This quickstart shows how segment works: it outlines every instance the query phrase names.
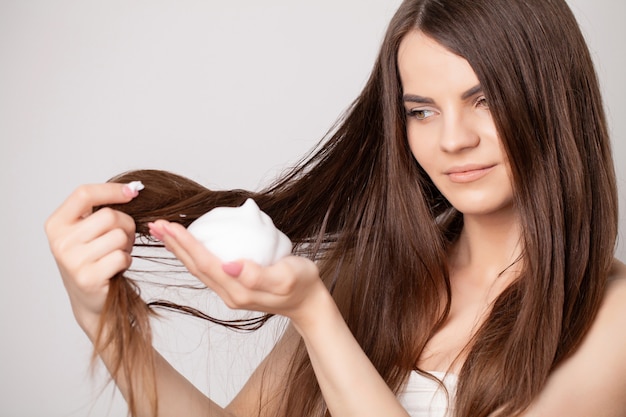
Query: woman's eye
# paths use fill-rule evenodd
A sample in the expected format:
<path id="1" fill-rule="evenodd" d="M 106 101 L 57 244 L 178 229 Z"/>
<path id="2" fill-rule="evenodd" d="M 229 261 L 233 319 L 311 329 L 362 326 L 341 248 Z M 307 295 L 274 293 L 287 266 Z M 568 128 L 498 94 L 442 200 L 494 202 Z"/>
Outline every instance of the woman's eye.
<path id="1" fill-rule="evenodd" d="M 425 109 L 408 109 L 407 111 L 407 115 L 414 118 L 418 120 L 424 120 L 434 115 L 435 113 L 434 111 Z"/>
<path id="2" fill-rule="evenodd" d="M 475 104 L 476 107 L 480 107 L 484 108 L 489 109 L 489 105 L 487 100 L 486 97 L 482 96 L 481 96 L 476 99 Z"/>

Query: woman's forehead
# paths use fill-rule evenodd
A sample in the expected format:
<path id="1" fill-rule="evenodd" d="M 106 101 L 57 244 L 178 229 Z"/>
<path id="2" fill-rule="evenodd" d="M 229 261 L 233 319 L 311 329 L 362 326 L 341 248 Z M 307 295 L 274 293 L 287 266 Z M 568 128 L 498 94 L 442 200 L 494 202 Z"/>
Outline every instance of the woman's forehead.
<path id="1" fill-rule="evenodd" d="M 407 33 L 402 40 L 398 52 L 398 68 L 403 88 L 406 93 L 427 94 L 434 94 L 446 91 L 455 91 L 464 92 L 479 84 L 476 74 L 466 59 L 455 54 L 432 38 L 419 31 L 415 30 Z"/>

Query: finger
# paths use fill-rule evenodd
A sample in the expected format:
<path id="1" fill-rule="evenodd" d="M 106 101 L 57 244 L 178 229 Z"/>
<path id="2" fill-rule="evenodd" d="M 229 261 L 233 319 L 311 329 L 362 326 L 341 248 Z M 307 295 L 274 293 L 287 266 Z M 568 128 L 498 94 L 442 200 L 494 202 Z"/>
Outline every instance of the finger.
<path id="1" fill-rule="evenodd" d="M 162 235 L 162 240 L 168 250 L 169 250 L 186 266 L 190 273 L 194 275 L 206 285 L 217 293 L 223 298 L 226 292 L 233 291 L 232 284 L 236 281 L 222 270 L 222 261 L 213 254 L 181 225 L 177 223 L 171 223 L 163 220 L 159 220 L 153 224 L 153 228 L 156 233 Z"/>
<path id="2" fill-rule="evenodd" d="M 192 273 L 202 279 L 209 279 L 208 287 L 214 288 L 216 284 L 230 292 L 245 289 L 257 292 L 264 292 L 272 294 L 287 294 L 292 290 L 299 277 L 305 277 L 309 279 L 318 277 L 317 268 L 313 262 L 303 257 L 289 256 L 268 267 L 262 267 L 253 261 L 245 260 L 224 263 L 209 251 L 180 224 L 162 221 L 164 241 L 181 261 L 185 264 Z"/>
<path id="3" fill-rule="evenodd" d="M 83 249 L 85 253 L 85 261 L 91 263 L 95 263 L 106 257 L 111 253 L 117 251 L 122 251 L 130 254 L 130 251 L 128 241 L 128 236 L 122 229 L 113 229 L 87 244 Z"/>
<path id="4" fill-rule="evenodd" d="M 287 275 L 277 274 L 251 261 L 242 261 L 243 269 L 239 277 L 224 280 L 224 286 L 222 294 L 216 291 L 224 301 L 227 306 L 234 309 L 242 309 L 267 313 L 284 315 L 291 305 L 297 302 L 298 296 L 294 297 L 297 277 L 293 275 Z M 288 282 L 292 283 L 286 286 Z"/>
<path id="5" fill-rule="evenodd" d="M 245 282 L 246 286 L 259 291 L 271 292 L 275 294 L 286 294 L 292 290 L 294 285 L 297 281 L 317 279 L 319 275 L 316 267 L 314 263 L 306 258 L 298 256 L 288 256 L 267 267 L 260 267 L 259 265 L 246 261 L 245 266 L 239 277 L 240 281 Z"/>
<path id="6" fill-rule="evenodd" d="M 234 265 L 238 265 L 241 270 L 237 278 L 225 279 L 223 285 L 226 296 L 221 296 L 230 308 L 241 308 L 269 313 L 284 314 L 286 308 L 301 298 L 303 288 L 310 285 L 313 279 L 318 279 L 317 267 L 309 259 L 293 256 L 282 260 L 268 267 L 264 267 L 252 261 L 246 260 L 223 264 L 222 268 L 226 270 Z M 303 287 L 298 290 L 298 286 Z"/>
<path id="7" fill-rule="evenodd" d="M 126 237 L 126 242 L 124 246 L 128 252 L 131 250 L 135 240 L 135 227 L 134 220 L 129 216 L 123 213 L 111 209 L 105 208 L 92 215 L 77 224 L 64 229 L 62 234 L 54 232 L 49 236 L 51 249 L 55 257 L 63 257 L 68 251 L 72 251 L 77 247 L 81 247 L 113 230 L 117 229 L 124 233 Z M 80 252 L 84 255 L 84 250 Z"/>
<path id="8" fill-rule="evenodd" d="M 48 228 L 60 223 L 70 223 L 83 218 L 86 214 L 90 214 L 94 206 L 113 204 L 120 204 L 129 202 L 136 196 L 138 192 L 130 189 L 127 184 L 109 183 L 97 184 L 83 185 L 77 188 L 61 205 L 51 216 L 48 222 Z"/>
<path id="9" fill-rule="evenodd" d="M 117 250 L 109 253 L 94 264 L 93 267 L 104 277 L 111 278 L 118 273 L 124 271 L 129 268 L 132 262 L 132 258 L 128 252 L 121 250 Z"/>
<path id="10" fill-rule="evenodd" d="M 119 211 L 108 208 L 102 208 L 76 225 L 70 233 L 69 238 L 78 243 L 87 243 L 113 230 L 118 229 L 126 235 L 131 246 L 135 239 L 135 223 L 132 217 Z"/>
<path id="11" fill-rule="evenodd" d="M 102 291 L 107 289 L 109 284 L 109 280 L 117 274 L 124 271 L 130 267 L 132 260 L 131 255 L 122 250 L 117 250 L 109 253 L 97 261 L 87 266 L 76 279 L 76 284 L 80 287 L 83 292 L 92 293 Z"/>
<path id="12" fill-rule="evenodd" d="M 164 220 L 158 220 L 149 225 L 151 234 L 161 240 L 167 249 L 175 255 L 187 268 L 194 276 L 197 269 L 194 260 L 183 245 L 178 241 L 177 236 L 176 225 Z"/>

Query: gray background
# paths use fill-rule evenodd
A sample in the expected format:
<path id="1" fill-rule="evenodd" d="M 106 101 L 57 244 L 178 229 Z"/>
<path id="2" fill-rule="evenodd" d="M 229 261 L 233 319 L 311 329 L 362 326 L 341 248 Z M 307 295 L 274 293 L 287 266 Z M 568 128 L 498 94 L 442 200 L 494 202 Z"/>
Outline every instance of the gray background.
<path id="1" fill-rule="evenodd" d="M 124 402 L 109 387 L 100 397 L 103 375 L 90 379 L 87 369 L 91 346 L 74 321 L 43 232 L 44 220 L 79 183 L 102 182 L 121 171 L 139 168 L 160 168 L 180 173 L 214 188 L 259 188 L 311 148 L 358 93 L 369 74 L 386 25 L 400 1 L 357 0 L 302 2 L 291 0 L 183 1 L 0 0 L 0 158 L 2 202 L 0 254 L 0 417 L 125 415 Z M 276 336 L 276 325 L 250 337 L 227 333 L 187 319 L 172 316 L 157 326 L 157 345 L 184 374 L 221 404 L 226 404 Z M 626 82 L 625 27 L 626 6 L 622 0 L 570 0 L 592 49 L 605 94 L 623 202 L 624 183 Z M 201 294 L 197 298 L 224 313 L 214 295 Z M 624 246 L 619 246 L 618 258 L 626 259 Z M 625 222 L 620 223 L 620 235 L 624 235 Z"/>

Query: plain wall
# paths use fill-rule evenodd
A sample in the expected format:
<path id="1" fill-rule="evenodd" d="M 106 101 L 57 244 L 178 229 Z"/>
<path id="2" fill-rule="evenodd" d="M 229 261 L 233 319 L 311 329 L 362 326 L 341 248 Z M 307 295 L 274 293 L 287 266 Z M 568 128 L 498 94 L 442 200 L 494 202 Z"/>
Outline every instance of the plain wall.
<path id="1" fill-rule="evenodd" d="M 91 346 L 75 322 L 43 232 L 44 220 L 78 184 L 101 182 L 122 171 L 139 168 L 160 168 L 180 173 L 214 188 L 258 188 L 305 154 L 318 141 L 359 92 L 369 74 L 387 22 L 400 1 L 357 0 L 302 2 L 287 0 L 191 1 L 0 0 L 0 177 L 2 193 L 0 287 L 0 417 L 125 415 L 124 401 L 110 389 L 98 398 L 104 377 L 90 379 L 87 369 Z M 189 319 L 171 317 L 158 326 L 157 345 L 186 376 L 223 405 L 232 397 L 277 334 L 277 326 L 250 337 L 223 332 Z M 626 122 L 625 48 L 625 2 L 571 0 L 596 60 L 607 106 L 623 202 Z M 214 295 L 199 295 L 219 311 L 223 310 Z M 626 259 L 624 246 L 619 246 L 618 257 Z M 620 235 L 624 236 L 625 224 L 620 222 Z"/>

